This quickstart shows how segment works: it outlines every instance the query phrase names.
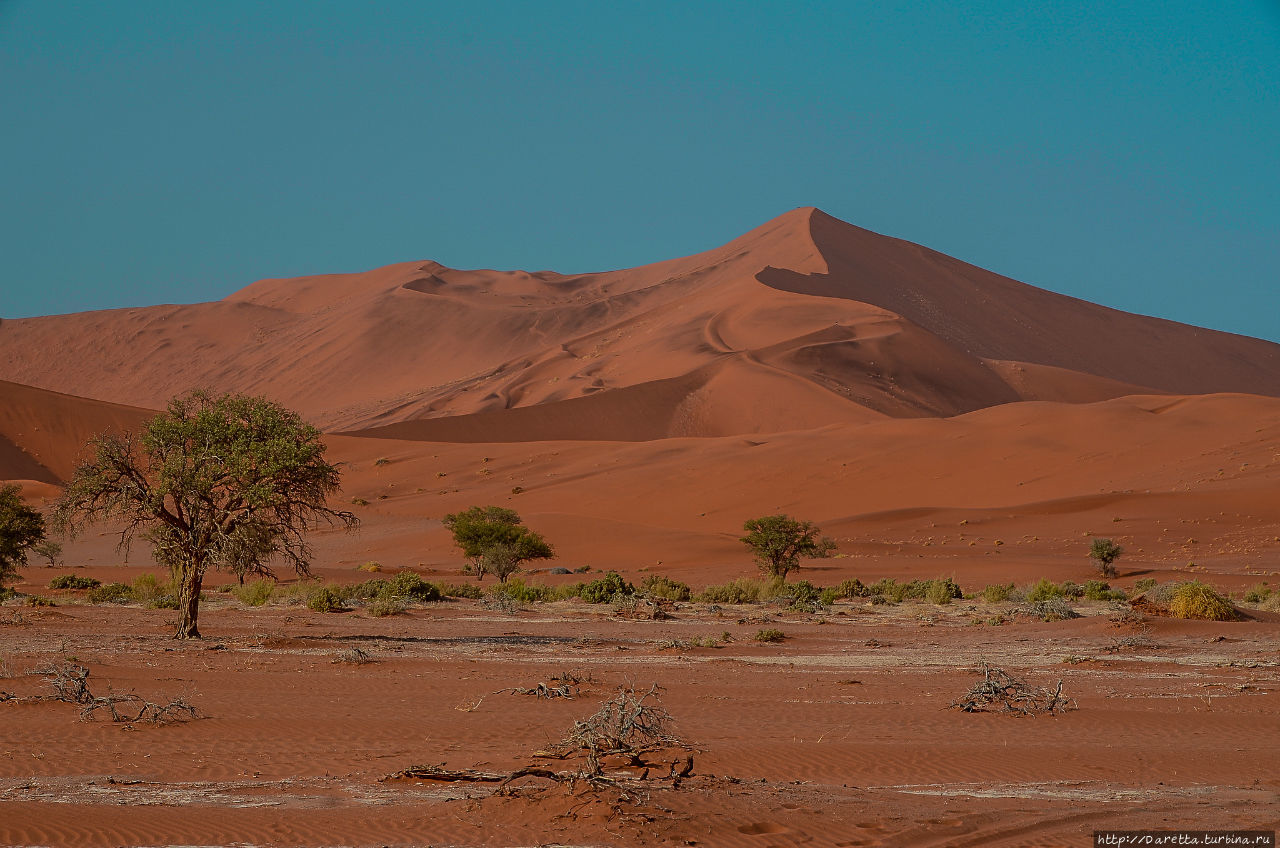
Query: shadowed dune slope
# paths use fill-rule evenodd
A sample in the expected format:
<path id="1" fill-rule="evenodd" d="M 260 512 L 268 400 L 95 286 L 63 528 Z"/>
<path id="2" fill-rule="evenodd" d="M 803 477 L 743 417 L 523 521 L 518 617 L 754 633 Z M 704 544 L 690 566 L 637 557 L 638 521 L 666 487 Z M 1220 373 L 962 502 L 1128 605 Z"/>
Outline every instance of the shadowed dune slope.
<path id="1" fill-rule="evenodd" d="M 154 413 L 146 410 L 75 397 L 0 380 L 0 479 L 59 483 L 68 478 L 90 439 L 99 433 L 138 430 Z"/>
<path id="2" fill-rule="evenodd" d="M 76 314 L 0 322 L 0 369 L 8 379 L 65 393 L 153 408 L 192 387 L 261 394 L 280 401 L 328 431 L 375 431 L 382 435 L 461 441 L 586 438 L 637 440 L 676 435 L 733 435 L 863 422 L 880 418 L 946 417 L 1020 400 L 1092 402 L 1133 393 L 1245 392 L 1280 396 L 1280 345 L 1119 312 L 1017 283 L 910 243 L 861 230 L 808 207 L 786 213 L 723 246 L 697 255 L 631 269 L 591 274 L 451 269 L 434 262 L 409 262 L 360 273 L 259 281 L 220 302 Z"/>

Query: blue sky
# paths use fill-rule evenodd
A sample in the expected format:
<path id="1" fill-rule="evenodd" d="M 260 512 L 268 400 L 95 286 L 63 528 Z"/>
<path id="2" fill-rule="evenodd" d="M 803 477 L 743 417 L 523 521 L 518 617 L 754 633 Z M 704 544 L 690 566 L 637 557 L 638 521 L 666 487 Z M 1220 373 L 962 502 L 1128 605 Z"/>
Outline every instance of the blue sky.
<path id="1" fill-rule="evenodd" d="M 626 267 L 709 249 L 795 206 L 814 205 L 855 224 L 920 243 L 1023 281 L 1119 308 L 1280 340 L 1280 2 L 734 2 L 218 2 L 0 0 L 0 317 L 220 298 L 259 278 L 357 270 L 427 257 L 454 266 L 582 271 Z"/>

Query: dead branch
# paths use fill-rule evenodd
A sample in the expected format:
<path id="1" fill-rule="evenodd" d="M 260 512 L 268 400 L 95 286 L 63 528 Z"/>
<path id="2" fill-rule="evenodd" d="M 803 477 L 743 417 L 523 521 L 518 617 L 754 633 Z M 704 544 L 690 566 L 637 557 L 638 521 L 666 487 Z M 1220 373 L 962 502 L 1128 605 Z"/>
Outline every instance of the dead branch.
<path id="1" fill-rule="evenodd" d="M 197 709 L 182 698 L 174 698 L 163 704 L 151 702 L 134 693 L 121 694 L 113 693 L 103 696 L 95 696 L 89 686 L 90 671 L 86 667 L 71 663 L 64 663 L 40 672 L 48 679 L 54 690 L 53 700 L 82 705 L 81 720 L 91 720 L 99 710 L 108 710 L 113 722 L 132 723 L 143 721 L 155 724 L 166 724 L 199 718 Z"/>
<path id="2" fill-rule="evenodd" d="M 56 691 L 53 699 L 76 704 L 88 704 L 94 699 L 89 689 L 88 682 L 90 671 L 86 667 L 71 663 L 63 663 L 42 672 Z"/>
<path id="3" fill-rule="evenodd" d="M 555 685 L 540 682 L 533 687 L 508 687 L 488 693 L 469 705 L 465 704 L 456 707 L 459 711 L 472 712 L 479 708 L 486 698 L 507 692 L 518 695 L 530 695 L 542 699 L 554 699 L 561 698 L 569 700 L 575 699 L 579 693 L 577 686 L 568 682 Z"/>
<path id="4" fill-rule="evenodd" d="M 181 722 L 198 718 L 198 710 L 181 698 L 174 698 L 165 704 L 153 703 L 133 693 L 94 697 L 81 711 L 81 720 L 90 720 L 99 709 L 107 709 L 113 722 L 130 724 L 143 721 L 155 724 L 165 724 Z"/>
<path id="5" fill-rule="evenodd" d="M 1062 697 L 1062 679 L 1053 689 L 1033 687 L 1022 681 L 1014 678 L 1003 670 L 983 662 L 979 665 L 984 678 L 972 687 L 967 694 L 949 706 L 967 712 L 1002 710 L 1019 715 L 1062 712 L 1076 708 L 1075 700 Z"/>

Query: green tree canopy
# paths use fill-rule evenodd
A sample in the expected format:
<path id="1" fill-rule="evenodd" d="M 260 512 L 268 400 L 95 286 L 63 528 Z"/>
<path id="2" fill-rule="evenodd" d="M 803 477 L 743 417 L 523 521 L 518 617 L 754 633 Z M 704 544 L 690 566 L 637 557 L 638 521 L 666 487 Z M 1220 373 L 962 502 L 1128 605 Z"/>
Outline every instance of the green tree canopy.
<path id="1" fill-rule="evenodd" d="M 784 578 L 790 571 L 799 568 L 800 558 L 824 558 L 830 556 L 836 549 L 835 541 L 819 535 L 819 528 L 810 522 L 798 520 L 784 514 L 778 514 L 747 520 L 744 525 L 747 535 L 739 539 L 752 550 L 759 568 L 766 576 Z"/>
<path id="2" fill-rule="evenodd" d="M 325 502 L 339 487 L 339 470 L 324 459 L 326 447 L 319 431 L 291 411 L 263 398 L 195 391 L 170 401 L 167 410 L 153 418 L 140 435 L 100 435 L 91 444 L 93 456 L 77 468 L 54 512 L 58 526 L 71 529 L 88 522 L 109 519 L 122 520 L 121 547 L 127 547 L 139 531 L 151 543 L 156 560 L 170 568 L 179 591 L 179 616 L 175 638 L 198 638 L 198 607 L 202 579 L 209 568 L 268 573 L 272 557 L 284 558 L 300 574 L 308 574 L 311 552 L 303 534 L 321 525 L 340 525 L 350 530 L 359 523 L 351 513 L 330 509 Z"/>
<path id="3" fill-rule="evenodd" d="M 15 485 L 0 486 L 0 591 L 4 588 L 4 583 L 15 578 L 20 567 L 26 564 L 28 551 L 45 539 L 45 522 L 41 513 L 29 506 L 21 496 L 19 487 Z"/>
<path id="4" fill-rule="evenodd" d="M 452 532 L 455 543 L 466 557 L 471 560 L 471 566 L 478 579 L 482 580 L 485 574 L 494 573 L 502 584 L 527 561 L 554 557 L 554 550 L 541 536 L 524 526 L 518 514 L 513 510 L 495 506 L 474 506 L 462 512 L 446 515 L 443 524 Z"/>

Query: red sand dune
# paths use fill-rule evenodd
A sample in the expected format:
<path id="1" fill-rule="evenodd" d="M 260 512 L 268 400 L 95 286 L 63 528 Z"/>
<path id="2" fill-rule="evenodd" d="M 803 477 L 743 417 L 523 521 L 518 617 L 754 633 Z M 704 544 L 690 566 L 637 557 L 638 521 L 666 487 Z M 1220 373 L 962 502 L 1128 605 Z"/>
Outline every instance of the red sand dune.
<path id="1" fill-rule="evenodd" d="M 628 270 L 582 275 L 454 270 L 432 262 L 403 263 L 364 273 L 261 281 L 218 303 L 120 310 L 9 321 L 0 324 L 0 371 L 7 379 L 62 392 L 152 408 L 192 386 L 266 394 L 328 429 L 350 431 L 395 424 L 398 437 L 503 441 L 542 438 L 648 439 L 669 435 L 746 434 L 894 417 L 949 416 L 1022 399 L 1092 401 L 1141 391 L 1185 394 L 1230 391 L 1280 396 L 1280 345 L 1111 310 L 1024 285 L 903 241 L 873 234 L 807 208 L 791 211 L 722 247 L 698 255 Z M 484 415 L 473 422 L 435 420 L 470 414 Z M 510 413 L 535 406 L 549 407 L 536 413 Z"/>
<path id="2" fill-rule="evenodd" d="M 137 430 L 153 413 L 146 410 L 66 395 L 0 380 L 0 480 L 27 480 L 59 484 L 69 477 L 90 438 L 99 433 Z"/>

